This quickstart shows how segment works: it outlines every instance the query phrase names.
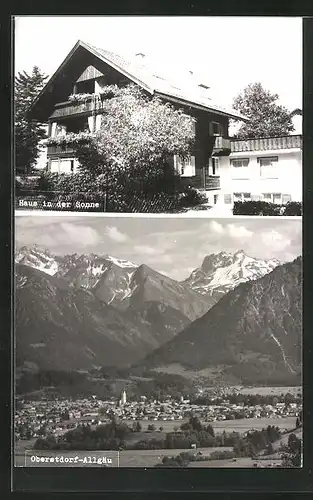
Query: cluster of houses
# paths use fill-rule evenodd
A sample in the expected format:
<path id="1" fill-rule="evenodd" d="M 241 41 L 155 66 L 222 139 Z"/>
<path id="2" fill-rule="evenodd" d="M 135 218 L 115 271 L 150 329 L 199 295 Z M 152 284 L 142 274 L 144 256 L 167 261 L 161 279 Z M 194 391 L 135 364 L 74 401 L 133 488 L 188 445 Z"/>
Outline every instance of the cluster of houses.
<path id="1" fill-rule="evenodd" d="M 171 81 L 168 77 L 150 67 L 142 53 L 130 60 L 83 42 L 79 40 L 34 101 L 30 110 L 30 118 L 47 123 L 48 137 L 53 138 L 73 132 L 87 131 L 94 132 L 100 128 L 103 111 L 101 103 L 105 87 L 109 85 L 125 86 L 131 83 L 138 85 L 148 96 L 156 96 L 192 117 L 194 121 L 195 137 L 195 147 L 188 159 L 183 159 L 174 155 L 172 159 L 173 165 L 180 175 L 184 184 L 200 190 L 206 194 L 209 205 L 231 212 L 234 201 L 262 200 L 282 205 L 292 201 L 302 201 L 302 135 L 241 140 L 231 138 L 229 134 L 229 120 L 241 121 L 246 119 L 235 110 L 223 108 L 212 101 L 209 87 L 203 82 L 197 81 L 192 72 L 180 83 Z M 72 147 L 53 144 L 46 148 L 39 163 L 53 172 L 70 174 L 76 172 L 79 165 Z"/>
<path id="2" fill-rule="evenodd" d="M 149 425 L 158 430 L 163 427 L 164 422 L 173 422 L 173 430 L 177 421 L 177 430 L 183 422 L 187 421 L 191 414 L 198 416 L 204 422 L 212 422 L 227 420 L 258 418 L 264 417 L 269 418 L 297 417 L 302 409 L 302 405 L 295 403 L 286 404 L 246 406 L 231 404 L 226 402 L 219 405 L 200 405 L 192 404 L 187 400 L 177 402 L 170 400 L 163 403 L 156 401 L 148 402 L 144 396 L 138 401 L 118 403 L 114 400 L 104 401 L 94 398 L 71 401 L 67 400 L 49 400 L 20 402 L 20 408 L 16 411 L 15 420 L 15 436 L 17 440 L 35 438 L 49 434 L 60 435 L 81 425 L 89 425 L 94 426 L 107 423 L 114 417 L 130 425 L 134 422 L 141 421 L 142 430 L 147 430 Z"/>

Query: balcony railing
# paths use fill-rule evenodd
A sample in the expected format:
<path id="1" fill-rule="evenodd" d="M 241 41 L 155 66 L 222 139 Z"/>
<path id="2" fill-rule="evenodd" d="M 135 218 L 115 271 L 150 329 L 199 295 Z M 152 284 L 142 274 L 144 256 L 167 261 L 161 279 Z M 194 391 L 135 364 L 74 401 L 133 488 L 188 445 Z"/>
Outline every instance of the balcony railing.
<path id="1" fill-rule="evenodd" d="M 231 152 L 262 151 L 289 149 L 297 148 L 298 149 L 302 147 L 302 135 L 290 135 L 292 136 L 278 137 L 264 138 L 250 139 L 236 140 L 234 139 L 230 141 L 231 147 Z"/>
<path id="2" fill-rule="evenodd" d="M 231 144 L 230 140 L 225 138 L 221 136 L 216 136 L 215 141 L 213 148 L 213 152 L 212 154 L 220 156 L 227 156 L 230 154 L 231 150 Z"/>
<path id="3" fill-rule="evenodd" d="M 74 150 L 72 146 L 68 146 L 64 145 L 65 146 L 55 145 L 49 145 L 47 148 L 47 156 L 50 157 L 62 155 L 63 156 L 69 155 L 73 155 L 74 154 Z"/>
<path id="4" fill-rule="evenodd" d="M 86 114 L 90 114 L 92 112 L 96 111 L 97 113 L 101 113 L 103 109 L 103 102 L 100 98 L 96 100 L 91 97 L 83 101 L 77 102 L 73 102 L 69 101 L 56 104 L 53 112 L 49 119 L 56 119 L 74 115 Z"/>

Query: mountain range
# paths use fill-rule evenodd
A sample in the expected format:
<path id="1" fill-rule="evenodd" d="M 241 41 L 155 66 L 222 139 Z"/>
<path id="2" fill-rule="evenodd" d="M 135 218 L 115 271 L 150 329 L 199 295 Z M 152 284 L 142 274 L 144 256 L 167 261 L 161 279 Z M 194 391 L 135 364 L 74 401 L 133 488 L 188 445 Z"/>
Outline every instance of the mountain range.
<path id="1" fill-rule="evenodd" d="M 207 365 L 215 367 L 227 377 L 240 378 L 239 358 L 244 360 L 243 370 L 248 372 L 254 361 L 247 364 L 247 359 L 259 359 L 264 350 L 254 320 L 263 325 L 265 320 L 271 322 L 276 314 L 280 313 L 279 302 L 272 297 L 272 302 L 264 302 L 262 318 L 253 308 L 261 305 L 251 302 L 248 314 L 244 312 L 246 292 L 252 286 L 258 287 L 263 278 L 275 281 L 285 267 L 276 260 L 262 260 L 249 257 L 241 250 L 234 254 L 223 252 L 206 256 L 201 266 L 195 269 L 187 279 L 179 282 L 154 270 L 145 264 L 139 265 L 107 255 L 56 255 L 35 245 L 28 247 L 23 247 L 16 251 L 16 316 L 15 320 L 17 365 L 39 368 L 68 369 L 88 369 L 92 367 L 111 365 L 121 366 L 142 363 L 158 369 L 173 364 L 188 365 L 199 370 Z M 270 334 L 262 338 L 271 351 L 274 347 L 278 353 L 268 362 L 279 365 L 277 373 L 296 373 L 300 364 L 291 352 L 290 356 L 280 333 L 273 329 Z M 294 292 L 281 282 L 285 293 L 282 310 L 286 312 L 281 324 L 289 331 L 291 318 L 296 314 L 295 323 L 299 327 L 299 300 L 289 305 L 295 308 L 288 316 L 287 298 Z M 237 352 L 237 343 L 239 348 L 235 363 L 226 362 L 221 353 L 225 351 Z M 235 326 L 234 343 L 229 328 L 228 324 Z M 281 362 L 278 352 L 285 355 L 286 361 Z M 249 345 L 255 336 L 255 348 Z M 211 355 L 207 354 L 208 342 Z M 247 342 L 248 348 L 241 348 Z M 242 321 L 236 322 L 237 315 Z M 202 325 L 209 324 L 208 330 Z M 202 355 L 194 353 L 202 350 Z"/>
<path id="2" fill-rule="evenodd" d="M 301 293 L 302 275 L 302 260 L 299 256 L 295 261 L 278 266 L 270 273 L 256 280 L 242 283 L 221 298 L 208 312 L 188 326 L 174 338 L 146 357 L 142 364 L 161 371 L 168 371 L 175 369 L 176 374 L 179 367 L 186 370 L 196 370 L 200 373 L 206 373 L 212 380 L 221 378 L 229 381 L 245 383 L 283 382 L 287 380 L 301 379 L 302 309 Z"/>

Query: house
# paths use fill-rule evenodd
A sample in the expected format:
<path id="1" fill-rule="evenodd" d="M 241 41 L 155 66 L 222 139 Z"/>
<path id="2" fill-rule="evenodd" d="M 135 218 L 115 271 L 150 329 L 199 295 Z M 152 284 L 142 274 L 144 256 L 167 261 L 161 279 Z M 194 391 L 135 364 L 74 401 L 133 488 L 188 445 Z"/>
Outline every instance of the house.
<path id="1" fill-rule="evenodd" d="M 289 135 L 291 136 L 251 139 L 230 139 L 230 153 L 227 157 L 214 152 L 209 161 L 211 168 L 211 175 L 216 175 L 219 179 L 219 190 L 209 195 L 209 203 L 217 208 L 225 208 L 231 211 L 235 201 L 261 200 L 278 204 L 285 204 L 290 201 L 302 201 L 302 135 Z"/>
<path id="2" fill-rule="evenodd" d="M 93 132 L 101 127 L 102 103 L 105 96 L 103 87 L 110 85 L 126 86 L 131 83 L 137 84 L 147 95 L 156 96 L 182 110 L 194 119 L 195 129 L 195 141 L 194 150 L 189 158 L 184 161 L 178 157 L 173 157 L 173 165 L 182 177 L 185 184 L 201 189 L 218 193 L 220 188 L 219 179 L 213 166 L 208 165 L 214 148 L 219 157 L 230 154 L 230 143 L 228 135 L 229 118 L 244 120 L 241 115 L 235 111 L 222 108 L 210 99 L 208 85 L 198 81 L 190 74 L 183 78 L 181 83 L 173 82 L 156 72 L 145 63 L 145 56 L 141 53 L 130 60 L 96 47 L 79 40 L 34 101 L 29 111 L 29 118 L 48 124 L 48 137 L 54 137 L 72 132 L 77 133 L 85 130 Z M 63 149 L 57 145 L 50 145 L 47 149 L 48 166 L 51 172 L 76 172 L 78 165 L 73 149 L 67 146 Z"/>

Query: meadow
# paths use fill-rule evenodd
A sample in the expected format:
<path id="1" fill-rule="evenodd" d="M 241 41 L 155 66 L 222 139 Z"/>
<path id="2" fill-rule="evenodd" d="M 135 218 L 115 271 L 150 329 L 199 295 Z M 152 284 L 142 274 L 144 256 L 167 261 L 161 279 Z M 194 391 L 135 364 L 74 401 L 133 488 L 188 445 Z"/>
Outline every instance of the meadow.
<path id="1" fill-rule="evenodd" d="M 210 422 L 215 432 L 219 433 L 224 431 L 229 432 L 235 431 L 236 432 L 243 433 L 251 429 L 255 429 L 260 430 L 268 426 L 268 425 L 277 426 L 282 430 L 295 428 L 296 421 L 296 417 L 285 417 L 279 418 L 255 418 L 232 420 L 226 420 Z M 148 425 L 155 424 L 156 430 L 148 434 L 151 437 L 161 438 L 164 433 L 173 432 L 182 425 L 182 423 L 187 422 L 189 419 L 181 419 L 183 420 L 165 421 L 152 421 L 141 420 L 140 423 L 142 427 L 142 433 L 148 430 Z M 125 420 L 124 422 L 131 426 L 133 421 Z M 162 426 L 162 432 L 157 430 Z M 144 434 L 141 438 L 145 438 Z"/>

